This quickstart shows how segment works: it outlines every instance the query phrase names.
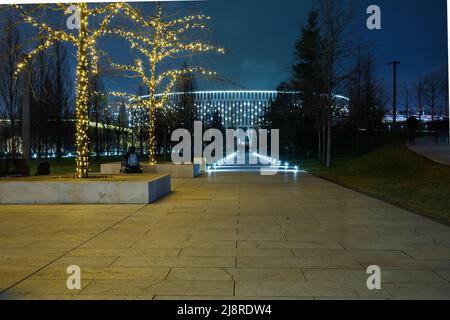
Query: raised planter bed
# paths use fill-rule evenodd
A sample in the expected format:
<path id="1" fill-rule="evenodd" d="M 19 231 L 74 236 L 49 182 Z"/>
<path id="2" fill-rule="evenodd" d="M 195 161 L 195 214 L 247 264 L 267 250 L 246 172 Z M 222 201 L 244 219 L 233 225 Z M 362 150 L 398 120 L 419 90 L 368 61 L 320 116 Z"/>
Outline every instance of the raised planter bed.
<path id="1" fill-rule="evenodd" d="M 91 179 L 81 180 L 76 179 L 69 176 L 54 176 L 0 179 L 0 204 L 105 204 L 148 204 L 171 192 L 171 183 L 169 175 L 159 174 L 143 174 L 140 175 L 91 176 Z"/>
<path id="2" fill-rule="evenodd" d="M 192 178 L 196 177 L 200 175 L 200 164 L 184 164 L 180 165 L 169 163 L 162 163 L 153 165 L 149 164 L 142 164 L 140 165 L 144 173 L 161 174 L 169 174 L 173 178 Z M 101 174 L 119 174 L 120 172 L 121 166 L 120 162 L 101 164 Z"/>

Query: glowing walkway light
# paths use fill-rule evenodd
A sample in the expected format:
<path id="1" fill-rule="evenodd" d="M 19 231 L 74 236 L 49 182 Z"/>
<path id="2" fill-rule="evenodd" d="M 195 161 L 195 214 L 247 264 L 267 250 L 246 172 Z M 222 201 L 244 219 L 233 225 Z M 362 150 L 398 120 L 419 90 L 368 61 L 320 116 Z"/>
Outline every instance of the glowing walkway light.
<path id="1" fill-rule="evenodd" d="M 283 166 L 281 161 L 268 156 L 264 156 L 259 154 L 255 152 L 251 153 L 251 155 L 260 159 L 261 160 L 259 166 L 258 164 L 254 165 L 245 163 L 241 164 L 235 163 L 234 160 L 230 163 L 230 159 L 234 157 L 238 157 L 236 152 L 220 160 L 215 163 L 211 166 L 207 166 L 206 170 L 208 173 L 217 172 L 260 172 L 263 170 L 272 170 L 278 173 L 294 173 L 296 174 L 305 171 L 300 170 L 298 166 L 292 166 L 286 161 Z"/>

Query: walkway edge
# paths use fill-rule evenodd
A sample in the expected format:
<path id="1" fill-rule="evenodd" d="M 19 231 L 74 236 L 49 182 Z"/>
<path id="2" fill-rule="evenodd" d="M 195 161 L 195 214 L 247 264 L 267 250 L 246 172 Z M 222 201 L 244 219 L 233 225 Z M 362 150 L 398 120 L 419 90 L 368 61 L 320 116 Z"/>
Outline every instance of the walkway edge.
<path id="1" fill-rule="evenodd" d="M 432 217 L 426 213 L 420 211 L 410 207 L 405 206 L 391 200 L 383 198 L 379 196 L 366 191 L 360 190 L 352 186 L 347 185 L 331 179 L 327 177 L 316 174 L 306 170 L 306 173 L 318 178 L 334 184 L 340 186 L 344 188 L 358 193 L 384 202 L 394 206 L 400 209 L 408 211 L 414 214 L 427 219 L 441 224 L 446 226 L 450 226 L 450 221 L 442 220 Z"/>

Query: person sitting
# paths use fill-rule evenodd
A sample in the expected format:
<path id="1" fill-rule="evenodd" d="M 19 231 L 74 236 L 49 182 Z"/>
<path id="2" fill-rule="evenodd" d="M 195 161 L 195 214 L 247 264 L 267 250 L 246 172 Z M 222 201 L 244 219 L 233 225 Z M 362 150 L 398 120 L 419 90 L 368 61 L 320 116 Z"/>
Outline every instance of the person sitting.
<path id="1" fill-rule="evenodd" d="M 127 153 L 124 156 L 122 163 L 122 172 L 125 173 L 142 173 L 142 171 L 139 166 L 139 158 L 136 152 L 136 150 L 134 146 L 130 146 Z"/>

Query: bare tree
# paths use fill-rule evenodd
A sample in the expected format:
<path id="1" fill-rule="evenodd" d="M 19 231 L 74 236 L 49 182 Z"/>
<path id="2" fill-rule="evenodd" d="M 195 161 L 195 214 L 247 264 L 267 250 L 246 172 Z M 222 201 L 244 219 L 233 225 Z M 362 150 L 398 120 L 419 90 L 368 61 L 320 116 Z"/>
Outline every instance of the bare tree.
<path id="1" fill-rule="evenodd" d="M 195 80 L 193 76 L 190 72 L 186 72 L 185 76 L 179 78 L 175 86 L 176 87 L 176 91 L 181 93 L 179 106 L 183 121 L 182 126 L 185 130 L 186 129 L 193 134 L 194 127 L 194 123 L 198 118 L 197 109 L 195 105 L 196 102 L 193 93 L 196 89 L 196 84 Z M 187 62 L 184 62 L 183 69 L 188 70 L 189 68 Z"/>
<path id="2" fill-rule="evenodd" d="M 92 118 L 95 126 L 94 129 L 94 149 L 96 156 L 96 160 L 99 161 L 100 159 L 101 146 L 100 127 L 100 123 L 104 115 L 105 109 L 107 106 L 107 94 L 104 87 L 102 73 L 98 72 L 96 73 L 91 73 L 90 82 L 89 80 L 90 88 L 90 96 L 89 98 L 91 118 Z"/>
<path id="3" fill-rule="evenodd" d="M 125 153 L 127 148 L 128 132 L 126 129 L 128 126 L 128 119 L 126 103 L 125 99 L 121 99 L 118 111 L 116 137 L 117 137 L 116 144 L 116 148 L 120 151 L 121 149 L 121 153 Z"/>
<path id="4" fill-rule="evenodd" d="M 54 94 L 54 104 L 52 110 L 52 115 L 55 120 L 53 133 L 55 144 L 55 151 L 58 162 L 62 158 L 63 138 L 64 120 L 67 120 L 67 114 L 69 111 L 69 102 L 73 87 L 71 85 L 70 78 L 70 74 L 67 56 L 67 49 L 64 44 L 60 42 L 56 42 L 54 46 L 54 55 L 53 59 L 54 63 L 54 84 L 53 88 Z"/>
<path id="5" fill-rule="evenodd" d="M 409 92 L 409 88 L 407 84 L 405 82 L 404 84 L 404 103 L 406 118 L 409 118 L 410 108 L 410 103 L 409 96 L 410 96 Z"/>
<path id="6" fill-rule="evenodd" d="M 178 68 L 170 69 L 166 66 L 175 60 L 198 53 L 213 52 L 224 53 L 224 49 L 211 45 L 200 40 L 193 40 L 188 36 L 189 32 L 197 32 L 206 28 L 206 22 L 211 18 L 203 15 L 195 15 L 174 19 L 164 14 L 161 5 L 157 2 L 155 8 L 155 15 L 151 17 L 138 16 L 138 21 L 145 27 L 145 31 L 140 34 L 122 30 L 111 31 L 125 38 L 130 42 L 131 48 L 135 48 L 144 59 L 143 61 L 137 58 L 134 65 L 113 64 L 115 70 L 123 71 L 129 77 L 140 78 L 147 86 L 149 94 L 145 99 L 120 92 L 113 92 L 114 95 L 139 100 L 148 107 L 149 117 L 149 164 L 156 164 L 156 138 L 155 134 L 156 124 L 156 110 L 165 106 L 170 92 L 176 84 L 177 80 L 190 74 L 210 76 L 217 74 L 202 67 Z M 161 97 L 157 96 L 157 91 L 161 92 Z"/>
<path id="7" fill-rule="evenodd" d="M 18 151 L 19 143 L 17 138 L 18 134 L 17 121 L 20 115 L 20 110 L 21 94 L 20 87 L 21 79 L 14 76 L 16 65 L 21 58 L 22 51 L 20 33 L 17 27 L 14 18 L 9 18 L 4 27 L 3 35 L 0 39 L 0 117 L 7 120 L 6 131 L 7 148 L 11 157 L 16 158 Z"/>
<path id="8" fill-rule="evenodd" d="M 339 0 L 318 0 L 319 6 L 319 16 L 321 20 L 321 28 L 323 40 L 323 69 L 324 89 L 324 114 L 325 120 L 323 130 L 326 144 L 325 155 L 326 166 L 331 166 L 332 132 L 332 125 L 334 116 L 340 112 L 342 107 L 342 102 L 336 99 L 335 93 L 341 89 L 346 77 L 346 72 L 343 67 L 343 61 L 349 56 L 350 52 L 349 43 L 347 35 L 349 24 L 353 17 L 353 13 L 350 2 Z"/>
<path id="9" fill-rule="evenodd" d="M 422 118 L 422 114 L 424 107 L 425 88 L 423 79 L 421 78 L 423 77 L 419 77 L 417 81 L 416 81 L 414 85 L 416 97 L 417 105 L 417 110 L 419 114 L 419 120 L 423 119 Z"/>
<path id="10" fill-rule="evenodd" d="M 427 105 L 430 111 L 431 111 L 432 123 L 435 121 L 436 109 L 441 96 L 440 83 L 441 80 L 437 71 L 436 71 L 427 75 L 424 80 L 425 92 L 424 98 Z"/>
<path id="11" fill-rule="evenodd" d="M 144 144 L 147 139 L 148 133 L 148 127 L 149 117 L 146 106 L 142 104 L 138 104 L 135 108 L 132 108 L 131 113 L 133 119 L 134 127 L 139 143 L 139 148 L 141 155 L 144 155 L 146 148 Z M 140 84 L 137 91 L 137 96 L 141 97 L 145 96 L 149 94 L 149 92 L 145 84 L 141 83 Z"/>
<path id="12" fill-rule="evenodd" d="M 385 102 L 379 93 L 384 91 L 383 85 L 376 76 L 376 63 L 375 58 L 368 48 L 364 53 L 359 47 L 357 53 L 356 65 L 348 78 L 349 82 L 348 89 L 349 100 L 349 116 L 350 122 L 356 130 L 356 150 L 358 154 L 360 150 L 360 132 L 363 128 L 366 131 L 372 131 L 381 125 L 384 114 L 384 108 Z"/>
<path id="13" fill-rule="evenodd" d="M 113 18 L 120 11 L 133 20 L 137 19 L 138 13 L 130 6 L 124 2 L 118 2 L 101 5 L 89 4 L 85 2 L 80 2 L 77 4 L 79 19 L 78 32 L 74 33 L 68 33 L 62 28 L 58 26 L 54 26 L 49 23 L 51 20 L 45 12 L 49 7 L 53 11 L 71 12 L 69 4 L 60 4 L 41 6 L 34 6 L 32 10 L 27 6 L 23 6 L 15 4 L 12 6 L 18 9 L 25 23 L 37 29 L 40 36 L 44 41 L 25 55 L 20 63 L 17 63 L 16 75 L 18 75 L 28 62 L 38 53 L 48 49 L 57 42 L 68 42 L 74 45 L 77 53 L 76 92 L 76 145 L 77 149 L 76 166 L 76 177 L 81 178 L 87 178 L 89 171 L 89 140 L 88 133 L 89 129 L 88 106 L 89 95 L 88 91 L 89 81 L 89 61 L 91 61 L 95 71 L 98 60 L 96 41 L 102 36 L 106 34 Z"/>
<path id="14" fill-rule="evenodd" d="M 41 52 L 30 62 L 31 84 L 32 92 L 30 98 L 30 111 L 32 115 L 32 126 L 34 145 L 34 150 L 39 160 L 43 157 L 47 157 L 48 151 L 49 135 L 50 131 L 49 126 L 49 116 L 50 112 L 49 108 L 51 103 L 51 92 L 53 88 L 51 81 L 51 77 L 52 67 L 50 59 L 48 59 L 48 54 Z M 39 42 L 41 46 L 44 41 L 40 38 Z"/>
<path id="15" fill-rule="evenodd" d="M 449 109 L 449 85 L 448 68 L 445 66 L 439 69 L 438 73 L 440 81 L 439 82 L 439 90 L 441 93 L 441 100 L 442 98 L 441 105 L 442 103 L 441 110 L 441 114 L 449 118 L 449 113 L 448 115 Z"/>

